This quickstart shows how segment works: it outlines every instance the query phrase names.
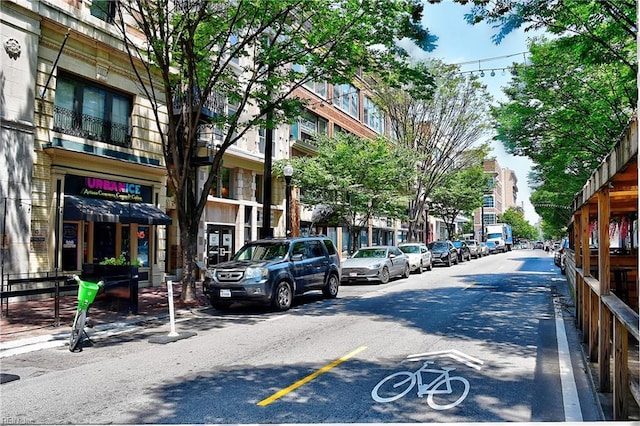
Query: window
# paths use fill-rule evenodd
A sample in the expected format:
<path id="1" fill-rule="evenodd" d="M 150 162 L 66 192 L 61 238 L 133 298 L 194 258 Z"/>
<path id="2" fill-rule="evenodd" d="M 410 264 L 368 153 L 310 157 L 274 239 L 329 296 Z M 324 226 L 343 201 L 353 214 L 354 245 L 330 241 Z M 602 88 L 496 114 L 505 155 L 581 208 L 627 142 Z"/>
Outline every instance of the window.
<path id="1" fill-rule="evenodd" d="M 369 98 L 365 97 L 363 103 L 363 111 L 364 115 L 363 120 L 365 124 L 380 134 L 384 134 L 385 130 L 385 117 L 384 115 Z"/>
<path id="2" fill-rule="evenodd" d="M 297 122 L 292 125 L 291 129 L 291 133 L 296 140 L 310 140 L 316 134 L 327 134 L 328 128 L 328 121 L 323 118 L 309 112 L 305 111 L 299 118 Z"/>
<path id="3" fill-rule="evenodd" d="M 132 103 L 131 97 L 108 88 L 61 72 L 57 78 L 54 112 L 54 130 L 64 133 L 121 146 L 129 147 L 131 139 L 131 128 L 130 124 Z"/>
<path id="4" fill-rule="evenodd" d="M 213 186 L 210 192 L 210 195 L 221 198 L 232 199 L 233 197 L 233 193 L 231 185 L 232 181 L 232 170 L 228 168 L 221 168 L 221 169 L 217 184 Z"/>
<path id="5" fill-rule="evenodd" d="M 483 198 L 483 207 L 486 207 L 491 208 L 495 207 L 494 198 L 492 195 L 484 195 Z"/>
<path id="6" fill-rule="evenodd" d="M 97 18 L 109 23 L 113 23 L 114 21 L 116 9 L 116 0 L 93 0 L 91 4 L 90 11 L 91 15 Z"/>
<path id="7" fill-rule="evenodd" d="M 261 175 L 256 175 L 255 178 L 255 196 L 256 202 L 261 203 L 263 202 L 263 176 Z"/>
<path id="8" fill-rule="evenodd" d="M 491 213 L 492 214 L 484 214 L 483 218 L 484 218 L 483 224 L 486 226 L 487 225 L 489 225 L 497 223 L 495 214 Z"/>
<path id="9" fill-rule="evenodd" d="M 313 81 L 308 81 L 304 83 L 304 87 L 315 93 L 326 100 L 327 94 L 327 83 L 324 81 L 315 81 L 311 80 Z M 308 73 L 307 68 L 305 65 L 296 64 L 293 66 L 293 70 L 298 73 L 302 74 L 302 76 L 307 76 Z"/>
<path id="10" fill-rule="evenodd" d="M 349 84 L 344 84 L 340 85 L 334 85 L 333 102 L 334 105 L 343 110 L 353 117 L 358 118 L 359 116 L 359 105 L 358 90 L 353 86 Z"/>

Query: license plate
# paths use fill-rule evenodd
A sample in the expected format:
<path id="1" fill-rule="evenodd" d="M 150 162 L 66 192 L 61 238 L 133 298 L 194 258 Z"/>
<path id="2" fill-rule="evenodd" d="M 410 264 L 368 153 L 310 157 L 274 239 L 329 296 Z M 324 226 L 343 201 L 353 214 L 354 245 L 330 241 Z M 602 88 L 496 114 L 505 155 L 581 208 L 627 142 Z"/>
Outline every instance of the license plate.
<path id="1" fill-rule="evenodd" d="M 358 275 L 357 272 L 352 272 L 348 274 L 350 275 L 348 276 L 352 277 L 356 277 Z"/>
<path id="2" fill-rule="evenodd" d="M 230 298 L 231 296 L 231 290 L 227 289 L 221 289 L 220 292 L 220 297 L 226 298 Z"/>

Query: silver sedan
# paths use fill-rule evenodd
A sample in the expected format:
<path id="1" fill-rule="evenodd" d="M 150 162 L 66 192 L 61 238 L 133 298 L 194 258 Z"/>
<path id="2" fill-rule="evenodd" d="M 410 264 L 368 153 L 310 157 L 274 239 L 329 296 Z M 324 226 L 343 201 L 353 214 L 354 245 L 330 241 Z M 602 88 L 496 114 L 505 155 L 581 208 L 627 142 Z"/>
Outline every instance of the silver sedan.
<path id="1" fill-rule="evenodd" d="M 342 262 L 342 283 L 378 281 L 383 284 L 387 283 L 391 278 L 400 276 L 409 278 L 410 272 L 409 258 L 395 246 L 374 246 L 372 247 L 362 247 L 352 256 Z"/>

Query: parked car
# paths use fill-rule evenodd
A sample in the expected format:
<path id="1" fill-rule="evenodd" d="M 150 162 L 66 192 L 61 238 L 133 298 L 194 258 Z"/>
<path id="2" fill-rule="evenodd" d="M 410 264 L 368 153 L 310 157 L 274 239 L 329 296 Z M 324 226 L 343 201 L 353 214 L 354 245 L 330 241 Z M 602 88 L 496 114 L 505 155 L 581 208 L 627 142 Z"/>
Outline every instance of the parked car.
<path id="1" fill-rule="evenodd" d="M 479 250 L 481 257 L 482 257 L 486 256 L 490 254 L 489 249 L 489 248 L 485 242 L 480 242 L 479 245 Z"/>
<path id="2" fill-rule="evenodd" d="M 486 244 L 490 254 L 496 254 L 500 251 L 494 241 L 487 241 Z"/>
<path id="3" fill-rule="evenodd" d="M 443 264 L 447 266 L 458 263 L 458 254 L 457 250 L 451 241 L 446 241 L 438 241 L 432 242 L 427 245 L 432 254 L 432 262 L 435 266 L 435 264 Z"/>
<path id="4" fill-rule="evenodd" d="M 326 298 L 333 298 L 337 297 L 340 281 L 340 259 L 332 241 L 325 237 L 299 237 L 297 238 L 279 238 L 259 240 L 247 243 L 236 253 L 231 261 L 216 264 L 208 268 L 203 286 L 204 293 L 209 297 L 213 307 L 217 309 L 225 309 L 235 302 L 254 302 L 269 305 L 278 312 L 290 309 L 294 296 L 313 290 L 321 290 Z"/>
<path id="5" fill-rule="evenodd" d="M 423 243 L 403 243 L 398 245 L 398 248 L 409 257 L 409 261 L 411 272 L 417 271 L 418 273 L 422 273 L 423 269 L 432 270 L 432 256 L 427 246 Z"/>
<path id="6" fill-rule="evenodd" d="M 478 258 L 482 256 L 482 254 L 480 250 L 480 245 L 478 241 L 473 239 L 467 239 L 469 240 L 465 240 L 465 242 L 469 248 L 470 252 L 472 258 Z"/>
<path id="7" fill-rule="evenodd" d="M 409 257 L 402 252 L 398 247 L 392 246 L 374 246 L 372 247 L 362 247 L 351 256 L 342 262 L 342 282 L 344 283 L 377 281 L 385 285 L 392 278 L 401 276 L 408 279 L 410 272 Z"/>
<path id="8" fill-rule="evenodd" d="M 544 249 L 544 242 L 540 241 L 536 241 L 533 246 L 533 249 Z"/>
<path id="9" fill-rule="evenodd" d="M 471 253 L 469 248 L 465 241 L 461 240 L 457 240 L 452 242 L 457 251 L 458 255 L 458 259 L 460 262 L 464 262 L 466 260 L 470 261 L 471 259 Z"/>

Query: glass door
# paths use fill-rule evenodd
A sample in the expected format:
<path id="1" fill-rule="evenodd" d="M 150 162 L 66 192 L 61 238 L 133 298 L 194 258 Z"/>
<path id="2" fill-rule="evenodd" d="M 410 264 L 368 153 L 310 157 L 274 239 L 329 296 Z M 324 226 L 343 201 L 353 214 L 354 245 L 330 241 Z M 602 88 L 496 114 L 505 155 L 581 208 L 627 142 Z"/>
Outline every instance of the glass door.
<path id="1" fill-rule="evenodd" d="M 235 231 L 235 227 L 231 226 L 217 225 L 207 225 L 207 261 L 208 265 L 212 265 L 230 260 L 235 252 L 234 237 Z"/>

